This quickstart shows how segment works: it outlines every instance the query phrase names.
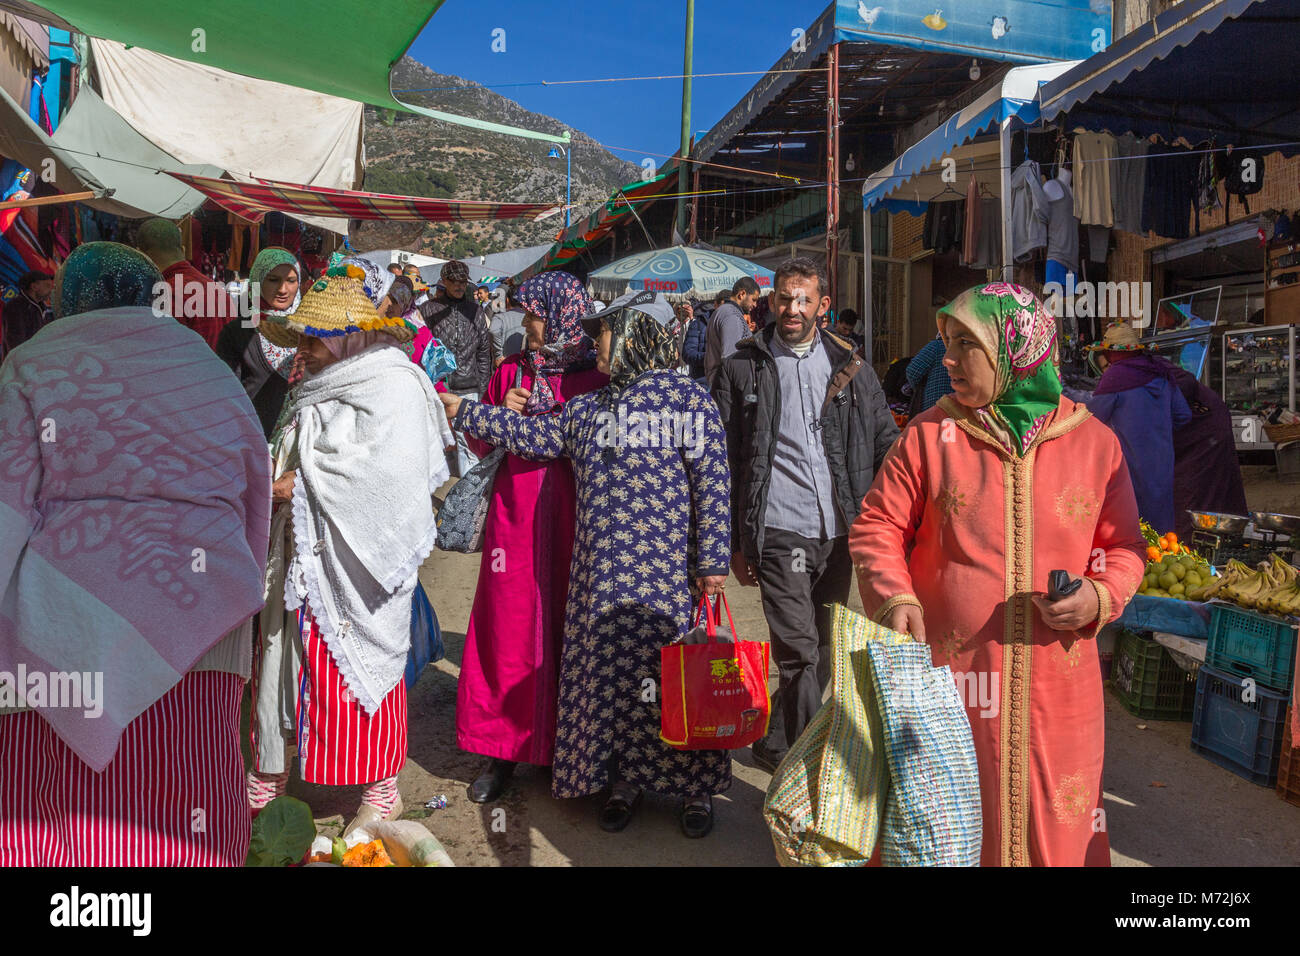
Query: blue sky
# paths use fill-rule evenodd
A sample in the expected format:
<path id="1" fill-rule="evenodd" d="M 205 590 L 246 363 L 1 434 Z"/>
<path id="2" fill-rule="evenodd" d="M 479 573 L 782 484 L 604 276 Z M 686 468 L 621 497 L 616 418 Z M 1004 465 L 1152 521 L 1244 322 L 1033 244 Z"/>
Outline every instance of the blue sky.
<path id="1" fill-rule="evenodd" d="M 635 163 L 654 153 L 671 154 L 679 147 L 681 79 L 554 86 L 511 86 L 539 81 L 682 74 L 686 0 L 541 0 L 529 4 L 515 0 L 447 0 L 412 46 L 409 54 L 435 71 L 474 80 L 536 112 L 548 114 L 610 146 L 632 147 L 614 154 Z M 789 47 L 793 29 L 808 27 L 830 0 L 695 0 L 694 73 L 767 70 Z M 760 75 L 694 79 L 692 126 L 700 136 L 738 102 Z M 492 53 L 493 30 L 505 30 L 505 53 Z"/>

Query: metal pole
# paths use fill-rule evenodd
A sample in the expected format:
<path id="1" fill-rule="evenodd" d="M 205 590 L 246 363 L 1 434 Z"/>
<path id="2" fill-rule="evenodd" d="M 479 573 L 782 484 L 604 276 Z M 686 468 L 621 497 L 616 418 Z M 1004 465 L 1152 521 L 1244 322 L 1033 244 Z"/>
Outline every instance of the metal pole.
<path id="1" fill-rule="evenodd" d="M 872 285 L 873 281 L 873 240 L 870 224 L 870 211 L 864 205 L 863 214 L 864 247 L 863 267 L 864 271 L 863 284 L 862 332 L 864 341 L 863 352 L 869 365 L 872 357 L 873 313 Z"/>
<path id="2" fill-rule="evenodd" d="M 1011 156 L 1011 118 L 1002 121 L 999 132 L 1001 205 L 1002 209 L 1002 279 L 1007 282 L 1014 282 L 1015 278 L 1012 251 L 1012 225 L 1010 212 L 1011 178 L 1010 160 Z"/>
<path id="3" fill-rule="evenodd" d="M 688 243 L 694 245 L 698 239 L 699 200 L 700 184 L 700 170 L 698 165 L 694 165 L 692 177 L 692 188 L 691 207 L 689 225 Z M 693 152 L 694 137 L 692 137 L 691 147 Z"/>
<path id="4" fill-rule="evenodd" d="M 566 162 L 566 208 L 565 212 L 566 230 L 571 224 L 571 148 L 565 148 Z"/>
<path id="5" fill-rule="evenodd" d="M 687 231 L 686 218 L 687 214 L 686 191 L 687 177 L 685 173 L 690 150 L 693 52 L 694 0 L 687 0 L 686 16 L 681 125 L 679 174 L 677 179 L 679 194 L 676 213 L 677 233 L 684 237 Z"/>
<path id="6" fill-rule="evenodd" d="M 838 88 L 839 44 L 835 43 L 830 48 L 828 59 L 828 95 L 826 116 L 827 124 L 827 208 L 826 231 L 827 271 L 832 310 L 836 309 L 837 303 L 839 180 L 839 115 Z"/>

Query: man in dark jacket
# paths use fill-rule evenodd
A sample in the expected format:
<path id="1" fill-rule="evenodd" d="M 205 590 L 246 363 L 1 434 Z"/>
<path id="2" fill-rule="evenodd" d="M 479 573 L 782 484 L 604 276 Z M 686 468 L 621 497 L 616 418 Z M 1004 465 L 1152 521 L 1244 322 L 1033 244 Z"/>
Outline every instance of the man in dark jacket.
<path id="1" fill-rule="evenodd" d="M 899 433 L 875 374 L 852 344 L 817 327 L 830 304 L 825 275 L 813 260 L 800 258 L 788 261 L 776 271 L 772 324 L 742 341 L 720 367 L 713 390 L 726 431 L 732 478 L 733 570 L 742 586 L 759 585 L 779 675 L 769 734 L 752 748 L 756 762 L 771 772 L 819 708 L 829 676 L 830 604 L 847 602 L 853 575 L 846 537 L 877 469 Z"/>
<path id="2" fill-rule="evenodd" d="M 705 373 L 704 366 L 706 350 L 707 325 L 711 312 L 703 303 L 691 301 L 692 317 L 688 324 L 682 348 L 682 356 L 689 369 L 689 377 L 705 385 Z"/>
<path id="3" fill-rule="evenodd" d="M 0 335 L 0 359 L 32 337 L 53 318 L 48 304 L 53 285 L 52 277 L 48 274 L 30 270 L 19 280 L 19 294 L 4 305 L 0 322 L 3 326 L 3 331 Z"/>
<path id="4" fill-rule="evenodd" d="M 433 336 L 452 352 L 458 367 L 446 380 L 447 388 L 454 393 L 477 400 L 486 388 L 493 371 L 489 323 L 490 313 L 468 292 L 469 274 L 467 266 L 462 262 L 453 260 L 444 265 L 441 272 L 441 291 L 418 306 L 419 311 Z M 457 477 L 464 477 L 478 459 L 470 450 L 462 433 L 457 433 Z"/>

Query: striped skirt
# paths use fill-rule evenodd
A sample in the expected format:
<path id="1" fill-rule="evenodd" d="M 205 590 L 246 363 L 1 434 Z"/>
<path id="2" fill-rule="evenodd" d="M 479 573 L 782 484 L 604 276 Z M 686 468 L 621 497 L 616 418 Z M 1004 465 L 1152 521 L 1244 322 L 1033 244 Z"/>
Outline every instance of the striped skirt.
<path id="1" fill-rule="evenodd" d="M 310 611 L 299 614 L 303 643 L 303 664 L 300 676 L 297 710 L 297 745 L 302 779 L 308 783 L 328 785 L 354 785 L 371 783 L 397 775 L 405 762 L 407 754 L 407 696 L 405 682 L 401 679 L 387 695 L 373 715 L 368 715 L 357 701 L 345 689 L 342 677 Z"/>
<path id="2" fill-rule="evenodd" d="M 192 672 L 126 727 L 113 761 L 98 774 L 81 761 L 34 711 L 0 717 L 0 866 L 243 866 L 250 841 L 250 821 L 239 740 L 240 702 L 245 681 L 237 675 L 219 672 Z"/>

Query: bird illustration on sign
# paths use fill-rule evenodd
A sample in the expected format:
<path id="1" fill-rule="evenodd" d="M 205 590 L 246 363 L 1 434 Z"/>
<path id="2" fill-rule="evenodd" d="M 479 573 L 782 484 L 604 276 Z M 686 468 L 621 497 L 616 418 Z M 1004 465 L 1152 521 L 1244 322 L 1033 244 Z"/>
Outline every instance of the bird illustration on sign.
<path id="1" fill-rule="evenodd" d="M 1005 36 L 1010 30 L 1008 18 L 1004 16 L 996 16 L 992 18 L 991 29 L 993 39 L 998 40 Z"/>
<path id="2" fill-rule="evenodd" d="M 864 0 L 858 0 L 857 8 L 859 17 L 866 23 L 868 27 L 872 27 L 883 10 L 883 6 L 868 7 Z"/>

